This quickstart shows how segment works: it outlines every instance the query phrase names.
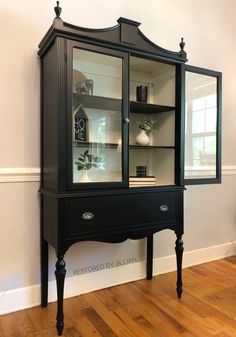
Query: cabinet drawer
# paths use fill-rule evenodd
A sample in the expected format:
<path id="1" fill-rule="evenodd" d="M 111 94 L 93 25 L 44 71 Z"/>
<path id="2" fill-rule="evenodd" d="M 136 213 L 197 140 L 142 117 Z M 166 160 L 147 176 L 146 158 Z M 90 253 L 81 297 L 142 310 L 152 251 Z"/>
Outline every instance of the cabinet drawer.
<path id="1" fill-rule="evenodd" d="M 65 200 L 66 204 L 66 211 L 65 230 L 67 236 L 76 235 L 85 233 L 109 231 L 127 229 L 131 227 L 138 227 L 141 225 L 151 225 L 163 223 L 164 224 L 177 222 L 178 206 L 178 193 L 171 191 L 172 192 L 151 193 L 127 195 L 98 196 L 92 197 L 87 197 Z"/>

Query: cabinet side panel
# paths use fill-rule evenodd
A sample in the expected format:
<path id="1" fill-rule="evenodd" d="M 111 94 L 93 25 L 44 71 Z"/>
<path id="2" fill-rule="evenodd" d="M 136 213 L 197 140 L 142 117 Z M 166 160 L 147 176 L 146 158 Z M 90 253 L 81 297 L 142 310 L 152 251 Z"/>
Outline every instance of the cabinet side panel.
<path id="1" fill-rule="evenodd" d="M 56 65 L 57 59 L 55 43 L 43 58 L 42 61 L 42 124 L 43 128 L 42 135 L 42 187 L 52 189 L 57 189 L 57 118 L 57 73 Z"/>
<path id="2" fill-rule="evenodd" d="M 57 212 L 57 199 L 53 197 L 43 195 L 43 205 L 44 209 L 43 218 L 43 237 L 50 245 L 56 249 L 57 249 L 58 245 L 58 240 L 57 219 L 58 221 Z"/>

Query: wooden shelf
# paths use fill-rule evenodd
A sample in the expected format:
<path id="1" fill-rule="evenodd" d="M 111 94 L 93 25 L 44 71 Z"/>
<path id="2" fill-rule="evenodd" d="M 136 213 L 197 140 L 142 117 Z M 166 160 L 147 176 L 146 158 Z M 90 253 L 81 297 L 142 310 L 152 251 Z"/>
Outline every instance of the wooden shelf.
<path id="1" fill-rule="evenodd" d="M 134 113 L 151 114 L 159 113 L 168 111 L 175 110 L 175 107 L 171 106 L 156 105 L 156 104 L 145 103 L 133 101 L 131 101 L 130 104 L 130 112 Z"/>
<path id="2" fill-rule="evenodd" d="M 129 148 L 132 149 L 155 149 L 153 148 L 162 149 L 173 149 L 176 147 L 174 146 L 166 146 L 150 145 L 145 146 L 135 145 L 129 145 Z"/>
<path id="3" fill-rule="evenodd" d="M 77 104 L 81 104 L 85 107 L 88 108 L 108 110 L 117 111 L 122 111 L 122 100 L 120 99 L 111 98 L 99 96 L 73 93 L 73 105 Z M 166 106 L 154 104 L 131 101 L 130 104 L 130 112 L 133 113 L 152 114 L 170 111 L 176 108 L 172 106 Z"/>
<path id="4" fill-rule="evenodd" d="M 110 148 L 116 148 L 118 147 L 118 143 L 106 143 L 90 142 L 73 142 L 73 147 L 90 147 L 97 148 L 95 147 Z"/>
<path id="5" fill-rule="evenodd" d="M 88 142 L 73 142 L 73 147 L 97 147 L 112 148 L 116 148 L 118 147 L 118 143 L 106 143 Z M 156 149 L 154 148 L 163 149 L 173 149 L 176 147 L 172 146 L 163 146 L 151 145 L 143 146 L 137 145 L 133 144 L 135 145 L 129 145 L 129 148 L 132 149 Z"/>
<path id="6" fill-rule="evenodd" d="M 111 98 L 99 96 L 91 95 L 79 94 L 73 93 L 73 105 L 77 104 L 81 104 L 86 108 L 100 109 L 103 110 L 120 111 L 121 113 L 122 104 L 122 100 L 120 99 Z"/>
<path id="7" fill-rule="evenodd" d="M 175 186 L 175 183 L 171 181 L 167 182 L 169 181 L 165 182 L 158 182 L 154 185 L 133 185 L 129 184 L 129 187 L 132 188 L 153 188 L 157 187 L 155 188 L 162 186 Z"/>

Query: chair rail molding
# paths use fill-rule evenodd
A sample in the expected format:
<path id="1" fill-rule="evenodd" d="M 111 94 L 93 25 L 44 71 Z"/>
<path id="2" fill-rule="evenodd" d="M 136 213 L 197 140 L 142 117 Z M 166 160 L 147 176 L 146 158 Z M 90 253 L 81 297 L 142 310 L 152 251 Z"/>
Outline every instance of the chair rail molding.
<path id="1" fill-rule="evenodd" d="M 26 168 L 18 167 L 13 167 L 9 168 L 0 168 L 0 183 L 4 183 L 31 182 L 39 182 L 40 180 L 40 168 L 36 167 L 24 167 Z M 225 165 L 223 166 L 222 167 L 222 175 L 236 175 L 236 165 Z"/>
<path id="2" fill-rule="evenodd" d="M 27 182 L 39 182 L 40 180 L 40 170 L 38 167 L 24 168 L 16 167 L 12 167 L 10 168 L 0 168 L 0 183 L 8 183 Z"/>
<path id="3" fill-rule="evenodd" d="M 234 165 L 223 165 L 222 168 L 222 174 L 225 175 L 236 175 L 236 166 Z"/>

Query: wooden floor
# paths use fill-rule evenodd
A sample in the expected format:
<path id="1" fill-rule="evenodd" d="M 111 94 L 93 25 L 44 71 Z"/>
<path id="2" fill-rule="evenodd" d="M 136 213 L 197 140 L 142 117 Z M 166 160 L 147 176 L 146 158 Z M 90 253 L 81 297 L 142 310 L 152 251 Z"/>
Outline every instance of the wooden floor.
<path id="1" fill-rule="evenodd" d="M 175 291 L 176 273 L 170 273 L 154 277 L 152 281 L 142 280 L 94 292 L 65 300 L 65 321 L 64 336 L 71 337 L 173 337 L 181 336 L 190 337 L 204 337 L 208 336 L 223 337 L 236 337 L 236 256 L 209 263 L 183 270 L 184 290 L 181 301 L 177 299 Z M 57 336 L 55 328 L 56 303 L 52 303 L 46 308 L 37 307 L 6 315 L 0 316 L 0 337 L 52 337 Z"/>

